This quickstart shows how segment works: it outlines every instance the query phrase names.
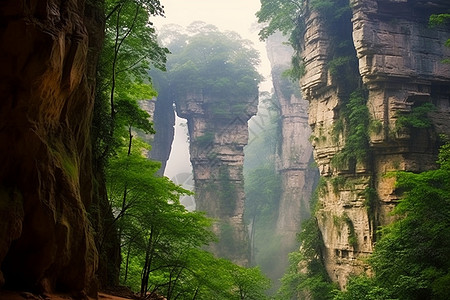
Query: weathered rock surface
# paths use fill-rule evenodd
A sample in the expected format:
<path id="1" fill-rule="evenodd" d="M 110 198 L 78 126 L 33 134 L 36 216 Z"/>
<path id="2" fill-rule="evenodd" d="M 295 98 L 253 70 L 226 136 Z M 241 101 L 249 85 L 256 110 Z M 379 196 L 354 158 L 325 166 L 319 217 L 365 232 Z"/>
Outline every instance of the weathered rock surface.
<path id="1" fill-rule="evenodd" d="M 295 89 L 287 78 L 282 78 L 282 72 L 290 68 L 291 58 L 293 54 L 292 47 L 285 44 L 285 38 L 279 33 L 269 37 L 266 43 L 266 48 L 272 71 L 272 80 L 281 118 L 281 125 L 280 148 L 278 152 L 277 167 L 282 176 L 282 193 L 279 206 L 276 232 L 282 238 L 279 246 L 282 273 L 288 263 L 288 253 L 294 251 L 297 245 L 297 236 L 301 223 L 310 216 L 310 202 L 313 190 L 318 180 L 318 172 L 312 165 L 313 157 L 311 144 L 309 140 L 311 132 L 308 122 L 308 101 L 302 99 L 300 91 Z"/>
<path id="2" fill-rule="evenodd" d="M 2 99 L 0 106 L 0 226 L 0 285 L 43 292 L 55 290 L 95 293 L 96 289 L 95 275 L 98 257 L 86 211 L 92 200 L 92 174 L 90 128 L 94 98 L 95 66 L 103 32 L 102 19 L 93 13 L 97 11 L 80 0 L 56 1 L 45 0 L 33 1 L 17 1 L 11 0 L 0 3 L 0 92 Z"/>
<path id="3" fill-rule="evenodd" d="M 168 160 L 170 156 L 172 144 L 174 137 L 175 114 L 171 97 L 164 96 L 163 91 L 158 97 L 159 101 L 148 100 L 143 102 L 140 104 L 145 106 L 144 109 L 149 113 L 153 120 L 156 133 L 152 137 L 150 143 L 152 146 L 151 152 L 149 154 L 149 158 L 161 162 L 161 167 L 157 174 L 163 175 Z"/>
<path id="4" fill-rule="evenodd" d="M 428 28 L 428 18 L 433 13 L 442 13 L 450 8 L 449 1 L 430 1 L 353 0 L 351 21 L 352 39 L 359 62 L 357 66 L 360 78 L 368 92 L 367 106 L 369 110 L 372 124 L 378 125 L 379 130 L 370 131 L 370 143 L 367 160 L 359 163 L 354 168 L 336 167 L 330 160 L 344 147 L 346 140 L 342 135 L 336 137 L 332 130 L 341 116 L 343 103 L 342 91 L 347 86 L 358 86 L 359 82 L 338 81 L 346 74 L 333 74 L 328 63 L 332 60 L 332 46 L 329 31 L 316 12 L 308 12 L 307 17 L 303 56 L 307 73 L 301 81 L 303 95 L 310 102 L 309 120 L 312 130 L 314 153 L 323 181 L 319 200 L 321 207 L 316 214 L 326 247 L 324 254 L 327 271 L 333 280 L 344 286 L 350 273 L 362 272 L 366 268 L 360 259 L 373 251 L 376 227 L 390 222 L 389 214 L 398 199 L 394 187 L 394 179 L 385 177 L 386 172 L 397 170 L 422 171 L 434 167 L 438 145 L 438 136 L 441 132 L 450 135 L 450 65 L 441 63 L 443 59 L 450 56 L 450 50 L 443 45 L 450 36 L 450 27 Z M 408 112 L 414 107 L 428 101 L 436 106 L 436 111 L 429 114 L 433 124 L 432 128 L 411 130 L 395 128 L 399 113 Z"/>
<path id="5" fill-rule="evenodd" d="M 219 237 L 218 245 L 213 245 L 213 252 L 221 257 L 225 257 L 241 265 L 247 265 L 249 258 L 248 233 L 243 219 L 244 203 L 245 196 L 244 192 L 243 173 L 244 154 L 243 149 L 248 142 L 248 120 L 256 113 L 258 102 L 258 96 L 246 99 L 236 99 L 235 103 L 239 103 L 239 110 L 233 109 L 233 103 L 228 103 L 229 107 L 223 109 L 219 116 L 215 110 L 215 104 L 224 100 L 206 97 L 200 92 L 190 94 L 176 101 L 177 115 L 187 120 L 190 143 L 190 154 L 195 185 L 195 197 L 197 210 L 206 212 L 208 216 L 218 220 L 214 228 Z"/>

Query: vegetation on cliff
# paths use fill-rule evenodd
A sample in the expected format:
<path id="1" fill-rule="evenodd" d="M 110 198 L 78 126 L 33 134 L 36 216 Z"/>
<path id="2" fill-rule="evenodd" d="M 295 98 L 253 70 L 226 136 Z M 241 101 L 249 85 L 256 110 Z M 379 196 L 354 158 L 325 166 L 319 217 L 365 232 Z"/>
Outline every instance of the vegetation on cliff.
<path id="1" fill-rule="evenodd" d="M 450 256 L 450 185 L 448 179 L 450 175 L 450 144 L 446 143 L 441 148 L 438 161 L 439 169 L 419 173 L 405 172 L 396 172 L 388 175 L 396 177 L 396 189 L 404 195 L 393 212 L 397 220 L 382 228 L 379 233 L 380 237 L 376 245 L 374 253 L 367 259 L 372 271 L 372 277 L 365 274 L 351 277 L 345 291 L 339 291 L 335 285 L 331 283 L 325 270 L 321 256 L 323 249 L 321 235 L 314 218 L 306 222 L 299 237 L 302 244 L 299 252 L 294 252 L 290 255 L 291 267 L 282 280 L 282 286 L 279 292 L 280 299 L 326 299 L 343 300 L 364 299 L 368 300 L 397 299 L 446 299 L 450 291 Z"/>
<path id="2" fill-rule="evenodd" d="M 396 173 L 397 180 L 396 193 L 404 195 L 394 212 L 396 221 L 382 229 L 379 233 L 375 250 L 368 263 L 373 271 L 373 277 L 366 275 L 352 278 L 344 292 L 340 292 L 331 282 L 326 271 L 322 254 L 332 250 L 321 243 L 321 234 L 315 216 L 305 226 L 300 236 L 301 250 L 292 254 L 292 266 L 284 278 L 280 291 L 282 299 L 443 299 L 448 295 L 449 277 L 448 254 L 450 245 L 439 238 L 448 239 L 448 233 L 449 207 L 448 169 L 442 157 L 449 157 L 447 144 L 441 151 L 439 162 L 441 169 L 415 174 L 406 172 Z M 325 45 L 318 56 L 319 60 L 326 54 L 325 66 L 308 61 L 306 66 L 320 67 L 322 76 L 327 78 L 321 81 L 318 89 L 307 90 L 319 94 L 324 90 L 336 88 L 325 100 L 337 98 L 337 104 L 333 108 L 333 115 L 340 117 L 332 120 L 333 141 L 327 141 L 327 146 L 335 146 L 339 151 L 326 151 L 327 158 L 331 156 L 331 169 L 324 168 L 324 172 L 331 180 L 321 180 L 328 186 L 332 185 L 334 193 L 338 195 L 337 201 L 348 201 L 347 196 L 338 191 L 358 172 L 368 175 L 373 172 L 372 155 L 369 144 L 371 131 L 379 134 L 383 129 L 383 124 L 370 119 L 366 93 L 362 85 L 357 58 L 352 36 L 353 30 L 352 18 L 358 18 L 356 13 L 353 17 L 348 1 L 332 0 L 280 1 L 262 1 L 262 7 L 258 15 L 260 21 L 266 25 L 260 34 L 263 39 L 277 30 L 290 35 L 290 41 L 297 51 L 293 60 L 294 68 L 304 69 L 300 54 L 306 39 L 323 41 Z M 406 129 L 413 135 L 415 131 L 433 127 L 428 114 L 435 109 L 431 103 L 416 101 L 409 110 L 397 113 L 395 127 L 391 132 Z M 357 196 L 365 199 L 363 205 L 367 206 L 370 231 L 376 224 L 375 183 L 367 180 L 365 194 Z M 338 221 L 346 221 L 349 233 L 345 248 L 352 250 L 358 258 L 358 241 L 352 221 L 345 215 L 333 217 Z M 448 13 L 431 17 L 431 25 L 441 24 L 449 20 Z M 317 142 L 326 140 L 327 136 L 312 137 Z M 311 236 L 315 237 L 316 247 L 310 247 Z M 317 23 L 320 31 L 308 30 Z M 312 95 L 313 101 L 325 99 Z M 336 267 L 341 264 L 337 253 Z M 315 47 L 321 47 L 322 43 L 314 43 Z M 331 273 L 337 281 L 338 273 Z M 324 227 L 323 232 L 332 230 Z M 440 210 L 437 204 L 443 205 Z"/>
<path id="3" fill-rule="evenodd" d="M 392 213 L 398 218 L 394 222 L 382 228 L 380 232 L 381 237 L 377 243 L 373 255 L 368 259 L 374 273 L 373 277 L 361 276 L 353 278 L 349 283 L 346 291 L 336 295 L 336 300 L 356 299 L 447 299 L 450 292 L 450 184 L 450 144 L 446 143 L 441 148 L 438 161 L 439 169 L 419 173 L 397 172 L 390 175 L 396 177 L 396 189 L 404 195 Z"/>
<path id="4" fill-rule="evenodd" d="M 264 40 L 272 34 L 278 31 L 289 37 L 289 42 L 295 51 L 291 62 L 291 69 L 285 73 L 295 80 L 302 77 L 305 73 L 305 67 L 301 56 L 303 41 L 303 36 L 306 28 L 305 15 L 310 11 L 315 11 L 320 13 L 320 18 L 324 21 L 330 32 L 330 37 L 334 55 L 330 61 L 330 71 L 341 75 L 339 79 L 346 80 L 348 77 L 356 75 L 353 69 L 344 69 L 357 61 L 351 38 L 351 10 L 347 0 L 313 0 L 309 1 L 301 0 L 261 0 L 261 9 L 257 12 L 258 22 L 264 25 L 259 34 L 261 39 Z"/>
<path id="5" fill-rule="evenodd" d="M 341 118 L 334 124 L 333 133 L 338 145 L 341 137 L 345 142 L 341 150 L 333 156 L 332 161 L 333 165 L 342 169 L 348 169 L 354 172 L 357 163 L 365 163 L 369 157 L 369 126 L 370 120 L 369 111 L 366 104 L 367 98 L 365 91 L 361 89 L 358 89 L 351 93 L 348 100 L 342 111 Z"/>
<path id="6" fill-rule="evenodd" d="M 314 212 L 311 218 L 302 224 L 302 229 L 298 235 L 298 239 L 300 243 L 300 250 L 289 254 L 289 268 L 281 280 L 281 286 L 276 295 L 275 299 L 324 299 L 333 299 L 333 293 L 337 290 L 337 286 L 331 282 L 326 270 L 322 253 L 324 248 L 322 236 Z M 323 178 L 319 183 L 314 194 L 312 206 L 315 212 L 318 207 L 318 196 L 322 189 L 324 184 Z"/>
<path id="7" fill-rule="evenodd" d="M 429 25 L 432 27 L 441 26 L 450 24 L 450 13 L 444 13 L 442 14 L 435 14 L 431 15 L 429 21 Z M 445 43 L 446 47 L 450 47 L 450 37 Z M 445 63 L 450 63 L 450 58 L 446 58 L 442 61 Z"/>
<path id="8" fill-rule="evenodd" d="M 228 118 L 245 112 L 246 104 L 243 100 L 257 95 L 259 83 L 262 79 L 256 69 L 259 62 L 259 55 L 248 40 L 243 40 L 236 32 L 220 32 L 216 27 L 200 22 L 195 22 L 185 29 L 174 25 L 170 25 L 162 28 L 160 35 L 161 42 L 170 49 L 171 53 L 168 57 L 166 67 L 168 72 L 150 72 L 159 92 L 158 101 L 168 101 L 176 103 L 192 93 L 201 95 L 211 103 L 207 103 L 210 112 L 215 118 Z M 205 136 L 204 140 L 208 141 Z"/>

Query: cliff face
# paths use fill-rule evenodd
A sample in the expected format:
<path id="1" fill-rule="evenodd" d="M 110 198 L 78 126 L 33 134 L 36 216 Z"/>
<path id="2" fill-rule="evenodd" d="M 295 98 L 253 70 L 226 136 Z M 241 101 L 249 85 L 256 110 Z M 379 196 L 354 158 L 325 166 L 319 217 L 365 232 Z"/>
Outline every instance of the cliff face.
<path id="1" fill-rule="evenodd" d="M 332 279 L 343 286 L 351 273 L 364 271 L 364 264 L 358 259 L 372 252 L 377 227 L 390 221 L 389 213 L 398 199 L 394 186 L 394 179 L 384 176 L 387 172 L 396 170 L 421 171 L 434 167 L 439 140 L 438 134 L 450 134 L 450 65 L 441 63 L 444 58 L 450 56 L 450 50 L 443 45 L 450 36 L 449 27 L 428 28 L 428 18 L 433 13 L 442 13 L 450 8 L 448 1 L 422 1 L 352 0 L 350 16 L 342 24 L 342 39 L 352 41 L 358 60 L 353 70 L 357 76 L 346 78 L 347 74 L 333 72 L 332 64 L 335 47 L 333 33 L 320 13 L 307 10 L 303 57 L 307 71 L 301 82 L 303 95 L 310 102 L 309 120 L 312 130 L 314 154 L 322 179 L 319 202 L 320 208 L 316 215 L 325 245 L 324 256 L 327 270 Z M 343 164 L 333 164 L 333 159 L 350 141 L 344 132 L 337 133 L 348 99 L 347 88 L 363 86 L 369 117 L 368 142 L 365 159 Z M 400 127 L 397 121 L 401 116 L 406 116 L 424 103 L 432 103 L 436 109 L 427 115 L 433 125 L 428 128 Z"/>
<path id="2" fill-rule="evenodd" d="M 85 6 L 84 1 L 12 1 L 0 3 L 0 93 L 2 97 L 0 113 L 0 143 L 1 147 L 0 170 L 0 286 L 38 291 L 60 290 L 78 292 L 96 292 L 95 274 L 98 257 L 86 211 L 92 199 L 92 177 L 90 128 L 94 97 L 95 66 L 102 39 L 103 25 L 96 8 Z"/>
<path id="3" fill-rule="evenodd" d="M 152 149 L 148 157 L 161 162 L 161 167 L 157 174 L 163 175 L 164 173 L 167 162 L 170 156 L 172 144 L 174 137 L 175 114 L 172 101 L 168 100 L 171 99 L 162 93 L 158 97 L 159 101 L 147 101 L 147 103 L 151 103 L 153 107 L 145 107 L 144 109 L 153 117 L 154 127 L 156 134 L 152 136 L 152 142 L 151 140 Z"/>
<path id="4" fill-rule="evenodd" d="M 258 96 L 220 105 L 223 101 L 204 96 L 201 92 L 190 94 L 176 101 L 177 115 L 187 120 L 190 143 L 190 154 L 195 185 L 196 210 L 205 211 L 209 217 L 217 219 L 214 230 L 219 235 L 219 242 L 213 246 L 213 252 L 219 256 L 229 258 L 234 262 L 243 265 L 248 264 L 249 254 L 247 230 L 243 220 L 244 201 L 243 168 L 244 155 L 243 148 L 248 142 L 248 120 L 257 112 Z"/>
<path id="5" fill-rule="evenodd" d="M 288 79 L 281 76 L 282 72 L 290 68 L 290 61 L 293 54 L 292 48 L 285 44 L 285 38 L 279 33 L 268 38 L 266 47 L 268 56 L 272 69 L 272 80 L 281 118 L 281 132 L 277 168 L 282 177 L 282 190 L 277 221 L 277 234 L 281 236 L 280 255 L 285 258 L 283 267 L 287 266 L 288 253 L 294 251 L 297 244 L 296 236 L 302 222 L 310 216 L 310 202 L 313 190 L 318 178 L 317 170 L 313 167 L 312 147 L 309 139 L 311 132 L 308 122 L 308 101 L 304 100 Z"/>

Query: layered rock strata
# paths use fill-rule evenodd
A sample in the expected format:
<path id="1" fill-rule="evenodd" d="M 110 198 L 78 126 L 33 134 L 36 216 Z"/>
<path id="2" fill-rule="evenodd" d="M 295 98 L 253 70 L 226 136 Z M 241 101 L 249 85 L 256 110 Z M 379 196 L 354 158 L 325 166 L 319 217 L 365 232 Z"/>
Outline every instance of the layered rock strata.
<path id="1" fill-rule="evenodd" d="M 365 270 L 365 264 L 359 259 L 373 252 L 377 227 L 391 222 L 389 214 L 399 198 L 394 188 L 394 179 L 383 175 L 390 171 L 404 170 L 417 172 L 433 168 L 439 144 L 438 134 L 450 134 L 450 65 L 441 63 L 443 59 L 450 56 L 450 50 L 443 45 L 450 36 L 450 27 L 429 28 L 428 19 L 432 13 L 442 13 L 450 8 L 449 1 L 429 1 L 353 0 L 351 4 L 351 15 L 347 20 L 351 32 L 346 32 L 354 45 L 358 61 L 355 67 L 359 74 L 354 81 L 343 80 L 346 74 L 334 74 L 331 65 L 335 40 L 320 13 L 307 10 L 303 57 L 307 71 L 301 82 L 303 95 L 310 103 L 309 114 L 315 158 L 322 178 L 319 203 L 320 207 L 316 215 L 325 245 L 324 256 L 327 270 L 331 278 L 341 286 L 345 286 L 348 276 Z M 366 92 L 366 103 L 370 117 L 369 143 L 366 158 L 352 165 L 338 166 L 332 160 L 345 146 L 348 138 L 343 134 L 336 134 L 336 128 L 342 117 L 346 101 L 344 90 L 348 87 L 358 87 L 361 83 Z M 399 128 L 397 119 L 424 103 L 433 103 L 436 109 L 428 115 L 433 125 L 429 128 Z"/>
<path id="2" fill-rule="evenodd" d="M 221 257 L 225 257 L 240 265 L 247 265 L 249 259 L 248 234 L 243 218 L 245 196 L 244 191 L 243 177 L 244 147 L 248 142 L 248 120 L 257 112 L 258 96 L 246 99 L 237 99 L 233 102 L 229 102 L 225 108 L 222 104 L 220 114 L 216 111 L 217 103 L 225 101 L 206 96 L 200 92 L 196 92 L 176 100 L 176 108 L 178 116 L 187 119 L 190 142 L 190 154 L 195 185 L 195 197 L 197 210 L 206 212 L 208 216 L 217 220 L 214 226 L 214 230 L 218 235 L 219 241 L 216 245 L 212 245 L 213 252 Z M 239 110 L 233 109 L 233 103 L 239 103 Z"/>
<path id="3" fill-rule="evenodd" d="M 11 0 L 0 3 L 0 93 L 3 98 L 0 105 L 0 257 L 0 286 L 42 292 L 55 290 L 95 294 L 96 284 L 95 275 L 98 257 L 86 211 L 92 200 L 92 173 L 90 129 L 94 101 L 95 67 L 103 33 L 103 19 L 94 13 L 98 10 L 79 0 L 57 1 L 17 1 Z"/>

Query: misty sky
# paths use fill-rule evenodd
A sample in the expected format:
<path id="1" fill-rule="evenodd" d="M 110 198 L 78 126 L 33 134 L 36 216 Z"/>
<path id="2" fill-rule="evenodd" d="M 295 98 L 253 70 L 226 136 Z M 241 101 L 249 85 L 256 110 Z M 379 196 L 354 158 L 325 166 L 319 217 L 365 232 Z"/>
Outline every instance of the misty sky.
<path id="1" fill-rule="evenodd" d="M 255 13 L 260 9 L 260 0 L 160 0 L 165 9 L 165 18 L 158 17 L 152 20 L 157 28 L 167 24 L 178 24 L 185 27 L 195 21 L 202 21 L 206 23 L 215 25 L 219 30 L 224 31 L 229 30 L 237 32 L 244 38 L 252 41 L 254 48 L 260 52 L 262 62 L 260 68 L 260 72 L 264 77 L 268 77 L 270 73 L 270 67 L 265 52 L 265 44 L 259 41 L 258 32 L 258 25 Z M 267 90 L 267 84 L 263 84 L 262 89 Z"/>
<path id="2" fill-rule="evenodd" d="M 161 2 L 165 9 L 166 18 L 155 20 L 155 24 L 174 23 L 185 26 L 196 20 L 203 21 L 207 23 L 216 25 L 220 30 L 232 30 L 238 32 L 242 35 L 248 37 L 249 28 L 256 22 L 255 13 L 259 10 L 260 4 L 259 0 L 174 0 L 162 0 Z"/>

